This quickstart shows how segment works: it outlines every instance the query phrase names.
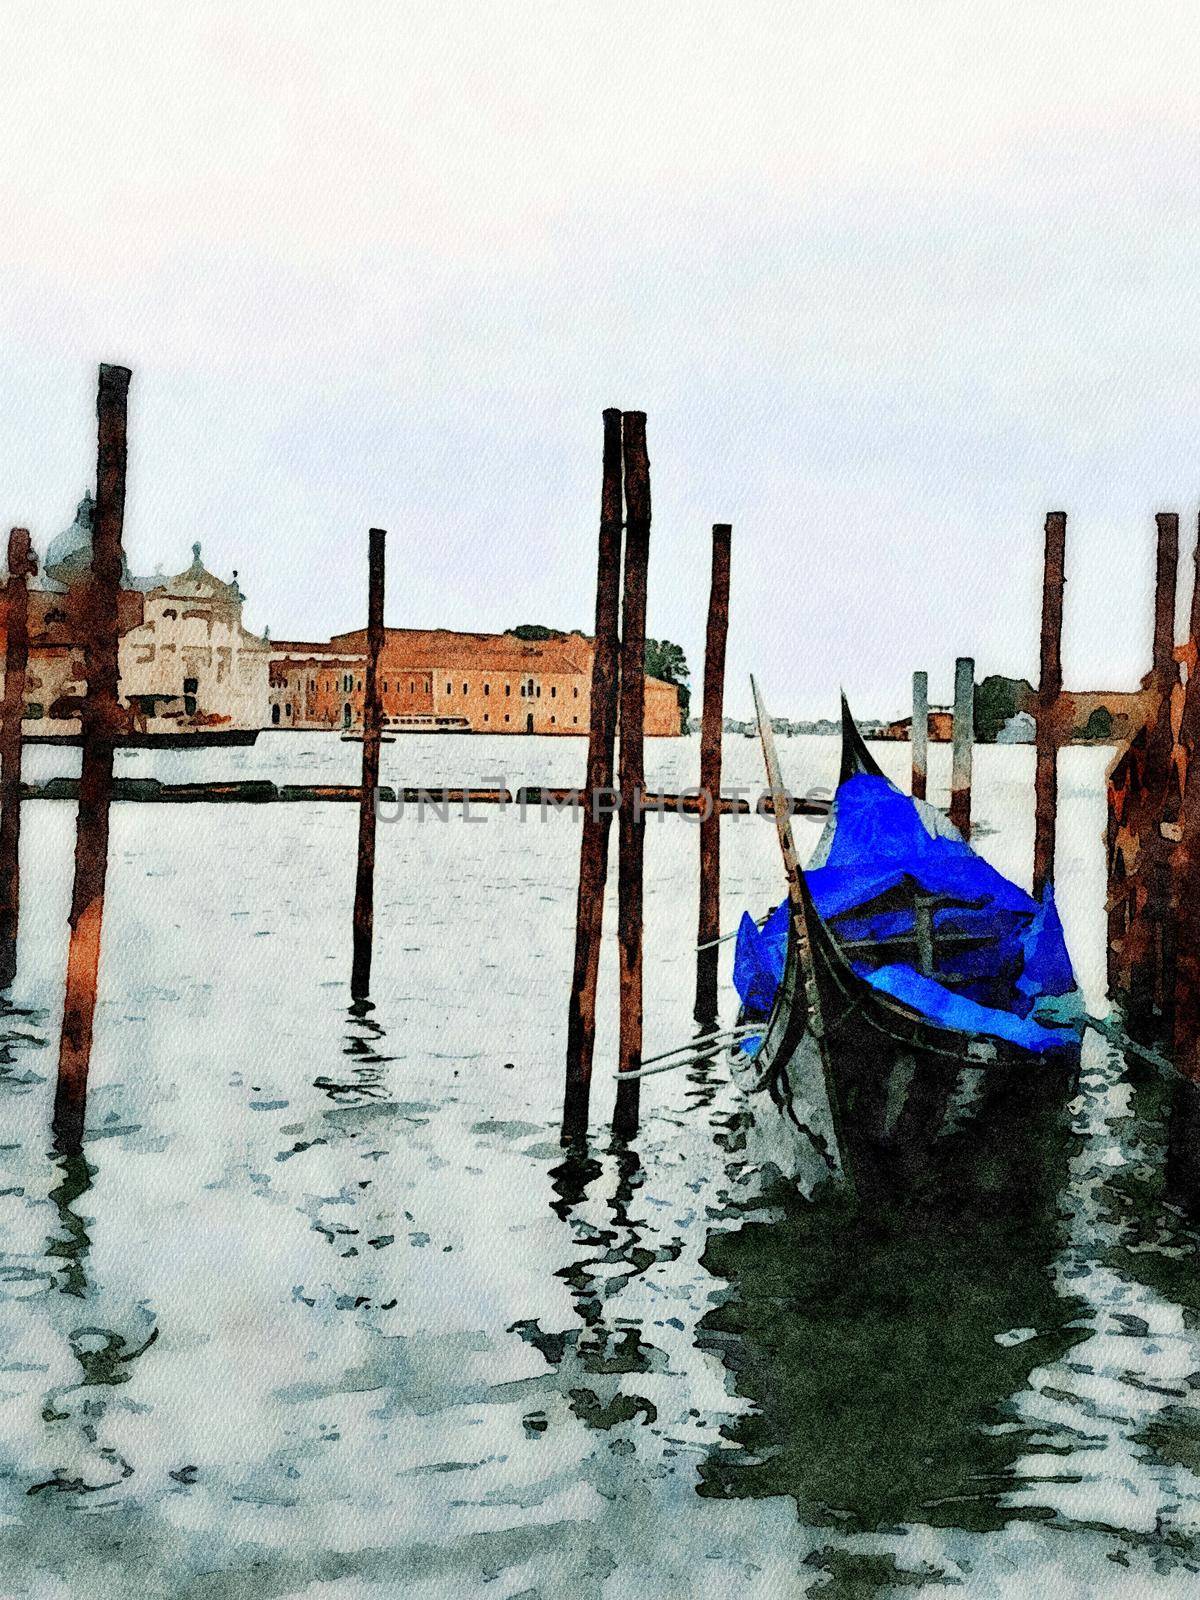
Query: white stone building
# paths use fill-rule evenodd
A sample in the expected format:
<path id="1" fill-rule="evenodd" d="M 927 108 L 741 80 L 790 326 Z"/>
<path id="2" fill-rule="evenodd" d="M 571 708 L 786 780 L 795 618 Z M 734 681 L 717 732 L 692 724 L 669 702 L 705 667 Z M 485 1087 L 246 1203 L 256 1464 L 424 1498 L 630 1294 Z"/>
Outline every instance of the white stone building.
<path id="1" fill-rule="evenodd" d="M 133 710 L 133 737 L 181 737 L 185 742 L 229 739 L 240 743 L 268 724 L 270 716 L 270 643 L 242 626 L 243 596 L 235 580 L 226 583 L 204 568 L 197 543 L 190 566 L 175 576 L 134 577 L 124 565 L 119 603 L 119 698 Z M 40 577 L 35 579 L 29 594 L 30 651 L 24 724 L 27 739 L 71 740 L 79 734 L 79 702 L 86 687 L 87 581 L 91 561 L 94 502 L 86 494 L 77 508 L 74 522 L 51 542 Z"/>
<path id="2" fill-rule="evenodd" d="M 190 727 L 262 729 L 270 719 L 269 641 L 244 628 L 241 618 L 244 598 L 235 580 L 226 583 L 202 566 L 199 544 L 194 544 L 192 565 L 175 577 L 140 579 L 136 585 L 143 591 L 143 622 L 122 635 L 119 648 L 120 697 L 132 707 L 147 732 L 169 731 L 185 723 Z"/>

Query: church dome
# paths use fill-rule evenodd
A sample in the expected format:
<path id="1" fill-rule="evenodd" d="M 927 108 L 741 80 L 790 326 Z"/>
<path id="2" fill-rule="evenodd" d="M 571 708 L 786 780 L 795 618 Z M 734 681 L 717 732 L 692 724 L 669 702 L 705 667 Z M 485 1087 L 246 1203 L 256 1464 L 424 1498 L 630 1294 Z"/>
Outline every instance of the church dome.
<path id="1" fill-rule="evenodd" d="M 77 505 L 74 522 L 50 542 L 43 569 L 47 576 L 68 583 L 81 575 L 90 567 L 94 519 L 94 501 L 90 493 L 86 493 Z"/>
<path id="2" fill-rule="evenodd" d="M 48 579 L 68 586 L 81 579 L 91 568 L 95 507 L 94 497 L 86 492 L 77 506 L 73 523 L 53 539 L 48 548 L 43 570 Z M 128 566 L 122 555 L 122 587 L 129 587 L 130 581 Z"/>

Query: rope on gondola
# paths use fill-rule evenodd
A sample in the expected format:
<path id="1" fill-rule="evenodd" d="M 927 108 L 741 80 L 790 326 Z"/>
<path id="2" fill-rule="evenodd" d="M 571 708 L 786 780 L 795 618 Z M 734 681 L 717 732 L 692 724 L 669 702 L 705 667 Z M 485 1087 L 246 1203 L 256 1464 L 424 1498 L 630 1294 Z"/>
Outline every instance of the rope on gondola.
<path id="1" fill-rule="evenodd" d="M 1089 1028 L 1101 1035 L 1123 1053 L 1142 1060 L 1163 1072 L 1174 1075 L 1177 1070 L 1172 1062 L 1164 1055 L 1131 1039 L 1120 1027 L 1109 1019 L 1084 1013 L 1079 1025 L 1081 1030 Z"/>
<path id="2" fill-rule="evenodd" d="M 764 1025 L 760 1023 L 752 1026 L 743 1025 L 718 1033 L 714 1033 L 646 1059 L 636 1071 L 612 1074 L 619 1081 L 653 1075 L 680 1067 L 711 1054 L 716 1050 L 722 1050 L 742 1039 L 761 1035 Z"/>
<path id="3" fill-rule="evenodd" d="M 700 943 L 695 947 L 697 952 L 720 945 L 738 938 L 739 929 L 734 929 L 713 939 Z M 778 907 L 771 906 L 765 916 L 756 920 L 756 926 L 762 929 Z"/>

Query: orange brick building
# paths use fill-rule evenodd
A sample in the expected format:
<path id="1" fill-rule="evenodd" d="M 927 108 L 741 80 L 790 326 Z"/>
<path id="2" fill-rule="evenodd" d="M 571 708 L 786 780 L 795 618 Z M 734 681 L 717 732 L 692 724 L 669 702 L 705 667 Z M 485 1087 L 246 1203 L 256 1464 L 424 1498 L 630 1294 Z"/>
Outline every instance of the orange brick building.
<path id="1" fill-rule="evenodd" d="M 586 735 L 589 729 L 592 640 L 576 633 L 543 640 L 525 640 L 511 634 L 468 634 L 447 630 L 388 629 L 379 668 L 383 713 L 396 729 Z M 358 729 L 362 725 L 365 672 L 366 631 L 362 628 L 321 643 L 273 641 L 270 674 L 272 727 Z M 647 677 L 645 732 L 653 736 L 679 735 L 681 722 L 677 686 Z"/>
<path id="2" fill-rule="evenodd" d="M 953 709 L 946 707 L 930 707 L 928 713 L 928 738 L 930 742 L 953 742 Z M 912 729 L 912 715 L 890 722 L 876 737 L 886 740 L 906 741 L 911 739 Z"/>

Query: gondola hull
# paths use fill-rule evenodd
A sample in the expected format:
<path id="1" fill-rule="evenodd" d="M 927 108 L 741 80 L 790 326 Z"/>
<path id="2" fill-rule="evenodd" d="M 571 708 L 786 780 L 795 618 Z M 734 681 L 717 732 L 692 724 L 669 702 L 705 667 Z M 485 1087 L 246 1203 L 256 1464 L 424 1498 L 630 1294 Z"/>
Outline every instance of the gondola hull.
<path id="1" fill-rule="evenodd" d="M 809 1193 L 827 1179 L 848 1182 L 864 1200 L 886 1200 L 954 1187 L 1010 1192 L 1039 1143 L 1036 1130 L 1065 1107 L 1077 1088 L 1080 1036 L 1070 1027 L 1061 1029 L 1062 1046 L 1034 1051 L 1006 1038 L 963 1032 L 933 1020 L 876 986 L 851 961 L 815 905 L 803 871 L 794 875 L 784 970 L 760 1047 L 752 1056 L 734 1048 L 735 1074 L 753 1109 L 759 1152 Z M 859 773 L 881 777 L 844 704 L 842 783 Z"/>
<path id="2" fill-rule="evenodd" d="M 1003 1041 L 956 1033 L 936 1026 L 876 990 L 848 966 L 814 911 L 810 932 L 814 972 L 820 996 L 821 1027 L 816 1033 L 802 995 L 799 942 L 789 941 L 788 969 L 760 1051 L 737 1062 L 736 1076 L 754 1112 L 758 1152 L 809 1193 L 827 1180 L 848 1181 L 863 1199 L 887 1199 L 965 1185 L 1006 1193 L 1016 1187 L 1037 1127 L 1073 1097 L 1078 1081 L 1079 1047 L 1035 1056 Z"/>

